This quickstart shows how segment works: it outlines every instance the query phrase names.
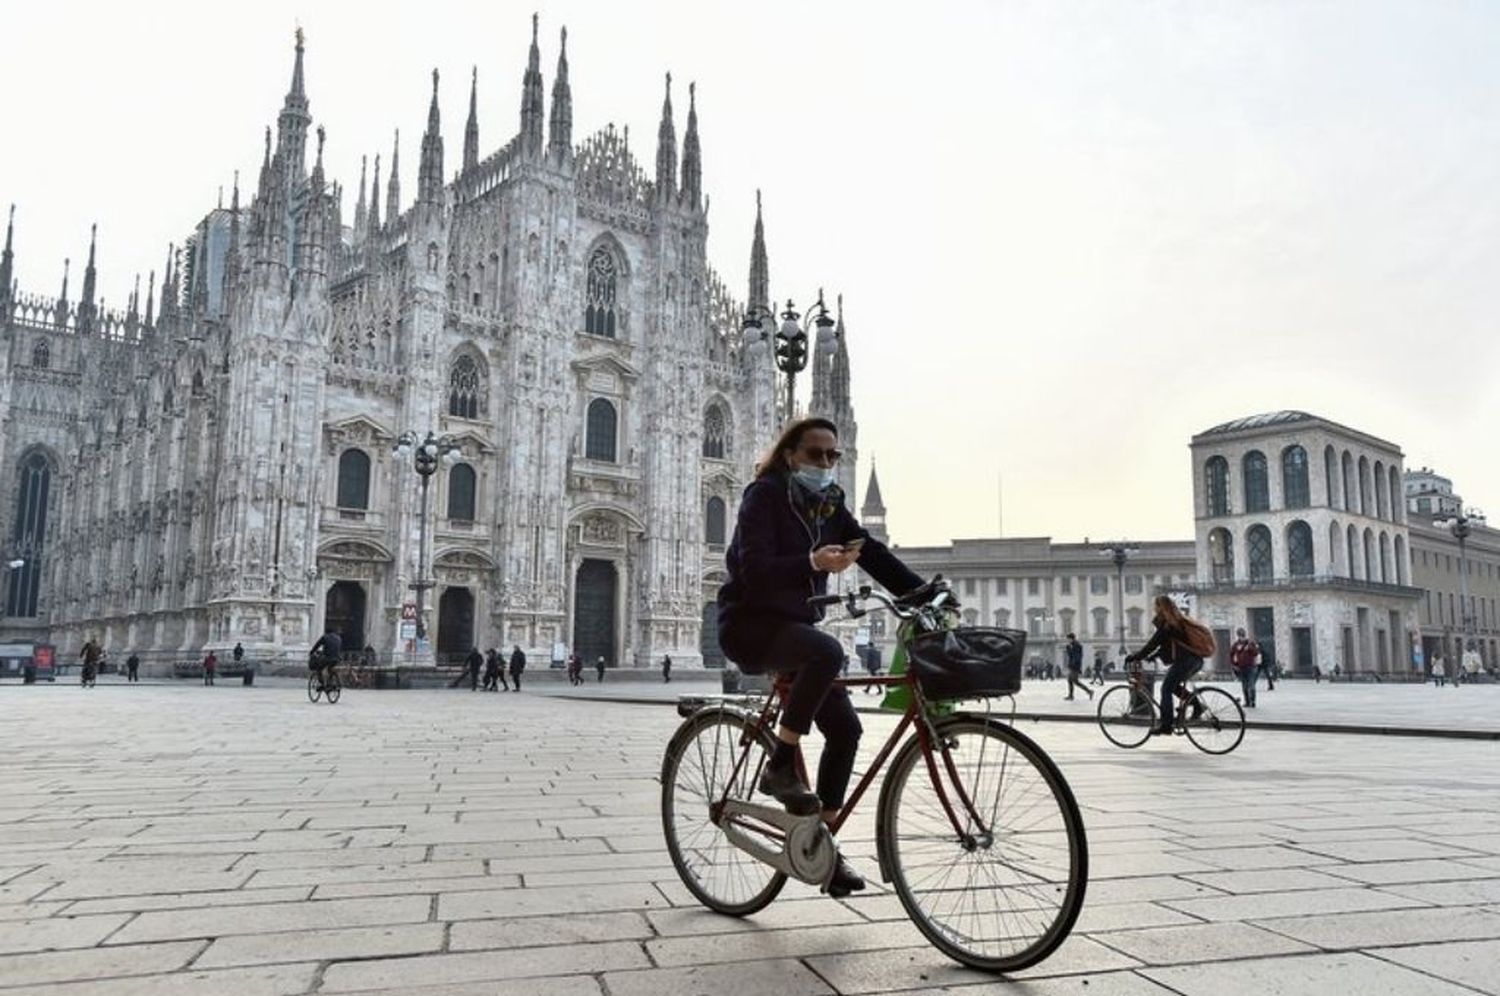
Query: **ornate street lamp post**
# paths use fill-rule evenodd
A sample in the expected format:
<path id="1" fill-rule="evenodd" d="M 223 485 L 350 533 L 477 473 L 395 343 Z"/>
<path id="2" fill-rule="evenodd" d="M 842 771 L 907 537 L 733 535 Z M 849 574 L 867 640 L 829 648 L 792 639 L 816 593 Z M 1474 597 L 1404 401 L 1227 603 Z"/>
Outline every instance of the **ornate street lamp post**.
<path id="1" fill-rule="evenodd" d="M 1119 634 L 1119 650 L 1122 658 L 1129 653 L 1126 643 L 1126 627 L 1123 606 L 1124 584 L 1124 569 L 1130 555 L 1139 549 L 1124 542 L 1104 544 L 1099 551 L 1101 556 L 1110 556 L 1117 571 L 1116 606 Z"/>
<path id="2" fill-rule="evenodd" d="M 791 421 L 795 413 L 795 376 L 806 367 L 808 359 L 807 332 L 797 323 L 801 315 L 795 309 L 794 303 L 790 298 L 780 316 L 781 323 L 775 334 L 774 356 L 777 368 L 786 376 L 786 418 Z M 742 323 L 742 332 L 757 332 L 763 337 L 767 335 L 764 322 L 777 317 L 772 310 L 760 304 L 753 304 L 746 309 Z M 815 324 L 819 333 L 836 325 L 829 313 L 820 288 L 817 302 Z"/>
<path id="3" fill-rule="evenodd" d="M 452 465 L 462 457 L 461 445 L 449 435 L 437 436 L 430 430 L 420 441 L 416 432 L 408 431 L 400 435 L 392 451 L 401 458 L 411 457 L 420 481 L 419 541 L 417 579 L 408 586 L 415 591 L 416 607 L 415 631 L 419 647 L 426 638 L 424 607 L 424 592 L 435 584 L 427 576 L 426 548 L 427 542 L 428 494 L 431 476 L 437 471 L 440 462 Z"/>
<path id="4" fill-rule="evenodd" d="M 1434 526 L 1447 528 L 1459 545 L 1460 557 L 1460 648 L 1454 660 L 1461 661 L 1464 652 L 1472 642 L 1473 622 L 1467 577 L 1469 573 L 1466 552 L 1466 542 L 1473 530 L 1472 519 L 1482 516 L 1478 509 L 1460 509 L 1455 517 L 1445 520 L 1434 520 Z"/>

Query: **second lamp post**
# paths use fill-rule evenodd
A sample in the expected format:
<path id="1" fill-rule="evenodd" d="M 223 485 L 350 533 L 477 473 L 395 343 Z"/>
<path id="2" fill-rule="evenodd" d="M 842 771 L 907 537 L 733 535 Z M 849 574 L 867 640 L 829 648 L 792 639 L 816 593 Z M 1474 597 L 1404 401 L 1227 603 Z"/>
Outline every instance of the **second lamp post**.
<path id="1" fill-rule="evenodd" d="M 448 435 L 436 436 L 431 430 L 420 440 L 416 432 L 408 431 L 400 435 L 392 451 L 400 458 L 412 457 L 413 467 L 420 480 L 419 541 L 417 579 L 409 586 L 416 591 L 416 610 L 415 629 L 418 648 L 427 638 L 424 610 L 424 592 L 434 584 L 427 577 L 426 553 L 429 487 L 431 478 L 442 462 L 452 466 L 463 456 L 460 443 Z"/>

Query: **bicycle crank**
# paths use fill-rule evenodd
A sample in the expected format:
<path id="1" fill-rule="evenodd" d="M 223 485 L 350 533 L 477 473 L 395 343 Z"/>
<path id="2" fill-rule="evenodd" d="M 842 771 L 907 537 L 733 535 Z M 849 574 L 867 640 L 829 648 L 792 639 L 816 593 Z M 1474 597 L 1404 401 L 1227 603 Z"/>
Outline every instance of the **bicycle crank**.
<path id="1" fill-rule="evenodd" d="M 824 889 L 833 876 L 838 852 L 831 834 L 819 816 L 794 816 L 779 808 L 730 799 L 723 806 L 720 827 L 732 844 L 758 860 L 798 880 Z M 780 847 L 773 836 L 753 827 L 753 823 L 761 823 L 781 831 Z"/>

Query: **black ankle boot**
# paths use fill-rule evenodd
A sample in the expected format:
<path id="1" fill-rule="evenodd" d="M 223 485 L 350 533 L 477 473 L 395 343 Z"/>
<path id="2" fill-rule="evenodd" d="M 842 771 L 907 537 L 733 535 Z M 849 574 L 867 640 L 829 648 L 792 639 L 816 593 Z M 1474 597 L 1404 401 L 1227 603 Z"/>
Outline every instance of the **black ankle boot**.
<path id="1" fill-rule="evenodd" d="M 866 887 L 866 880 L 851 868 L 841 853 L 837 859 L 835 870 L 827 886 L 827 894 L 834 898 L 842 898 L 854 891 L 860 891 Z"/>
<path id="2" fill-rule="evenodd" d="M 821 807 L 820 798 L 803 783 L 793 764 L 768 764 L 762 774 L 758 786 L 760 792 L 773 797 L 793 815 L 806 816 L 818 813 Z"/>

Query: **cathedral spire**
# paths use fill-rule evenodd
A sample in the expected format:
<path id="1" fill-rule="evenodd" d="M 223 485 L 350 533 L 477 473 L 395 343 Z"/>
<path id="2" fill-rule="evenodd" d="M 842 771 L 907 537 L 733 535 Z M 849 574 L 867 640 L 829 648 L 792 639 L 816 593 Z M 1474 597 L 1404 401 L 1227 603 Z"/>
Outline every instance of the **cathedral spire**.
<path id="1" fill-rule="evenodd" d="M 325 277 L 327 242 L 326 234 L 327 214 L 323 152 L 326 137 L 324 128 L 320 126 L 316 132 L 317 148 L 315 165 L 310 178 L 299 231 L 300 243 L 298 249 L 298 283 L 304 287 Z M 396 190 L 393 173 L 392 191 Z"/>
<path id="2" fill-rule="evenodd" d="M 441 206 L 443 198 L 443 142 L 441 134 L 439 99 L 439 71 L 434 67 L 432 74 L 432 94 L 426 130 L 422 139 L 422 151 L 419 178 L 418 201 L 427 207 Z"/>
<path id="3" fill-rule="evenodd" d="M 553 163 L 560 166 L 566 165 L 572 154 L 571 132 L 572 128 L 572 107 L 566 47 L 567 30 L 565 26 L 561 30 L 560 50 L 552 93 L 552 100 L 549 124 L 549 141 L 548 154 Z"/>
<path id="4" fill-rule="evenodd" d="M 154 308 L 155 278 L 154 269 L 148 273 L 147 286 L 147 299 L 143 321 L 144 328 L 149 332 L 154 324 Z"/>
<path id="5" fill-rule="evenodd" d="M 356 238 L 362 237 L 364 232 L 367 211 L 366 204 L 366 190 L 368 157 L 361 155 L 361 171 L 358 189 L 358 198 L 355 209 L 354 222 L 354 231 Z"/>
<path id="6" fill-rule="evenodd" d="M 656 158 L 656 190 L 658 197 L 664 200 L 671 199 L 675 193 L 677 160 L 675 130 L 671 100 L 671 75 L 669 71 L 666 75 L 665 93 L 658 133 L 658 148 Z"/>
<path id="7" fill-rule="evenodd" d="M 70 258 L 65 258 L 63 275 L 60 294 L 57 302 L 55 315 L 57 324 L 61 326 L 65 324 L 68 308 L 68 289 L 70 270 Z"/>
<path id="8" fill-rule="evenodd" d="M 0 253 L 0 303 L 8 303 L 12 292 L 11 288 L 13 277 L 13 237 L 15 205 L 10 204 L 4 249 Z M 0 307 L 0 319 L 5 318 L 5 309 Z"/>
<path id="9" fill-rule="evenodd" d="M 478 144 L 479 138 L 477 114 L 477 66 L 473 68 L 471 83 L 471 90 L 468 117 L 466 123 L 462 167 L 465 173 L 478 166 Z"/>
<path id="10" fill-rule="evenodd" d="M 882 521 L 886 513 L 879 484 L 875 463 L 872 456 L 871 471 L 861 509 L 861 520 L 867 520 L 878 516 Z"/>
<path id="11" fill-rule="evenodd" d="M 395 132 L 386 205 L 386 217 L 388 224 L 400 215 L 399 150 L 399 127 Z"/>
<path id="12" fill-rule="evenodd" d="M 381 228 L 379 209 L 380 181 L 380 157 L 377 152 L 374 161 L 373 179 L 371 184 L 370 201 L 367 219 L 368 233 L 369 237 L 373 237 Z"/>
<path id="13" fill-rule="evenodd" d="M 540 54 L 538 42 L 539 16 L 533 13 L 533 33 L 528 59 L 528 66 L 523 79 L 523 97 L 521 111 L 521 136 L 523 153 L 530 158 L 539 157 L 543 150 L 544 87 L 540 67 Z"/>
<path id="14" fill-rule="evenodd" d="M 229 235 L 221 286 L 221 310 L 225 315 L 229 312 L 239 276 L 240 260 L 240 196 L 237 169 L 233 174 Z"/>
<path id="15" fill-rule="evenodd" d="M 838 294 L 836 320 L 833 333 L 834 349 L 829 378 L 829 397 L 831 408 L 840 424 L 853 421 L 852 402 L 850 379 L 850 361 L 842 309 L 842 294 Z"/>
<path id="16" fill-rule="evenodd" d="M 683 147 L 682 168 L 682 199 L 688 207 L 695 209 L 699 206 L 702 192 L 702 165 L 695 100 L 695 83 L 690 82 L 689 87 L 690 102 Z"/>
<path id="17" fill-rule="evenodd" d="M 295 33 L 295 60 L 291 83 L 278 119 L 278 132 L 277 147 L 286 185 L 291 186 L 303 178 L 305 166 L 305 149 L 307 129 L 311 120 L 304 85 L 304 36 L 300 26 Z"/>
<path id="18" fill-rule="evenodd" d="M 80 301 L 77 314 L 79 331 L 85 333 L 92 332 L 96 310 L 94 299 L 96 284 L 96 247 L 97 223 L 91 226 L 91 238 Z"/>
<path id="19" fill-rule="evenodd" d="M 756 205 L 757 209 L 752 246 L 750 267 L 748 305 L 770 309 L 768 264 L 761 204 L 761 191 L 756 191 Z"/>

